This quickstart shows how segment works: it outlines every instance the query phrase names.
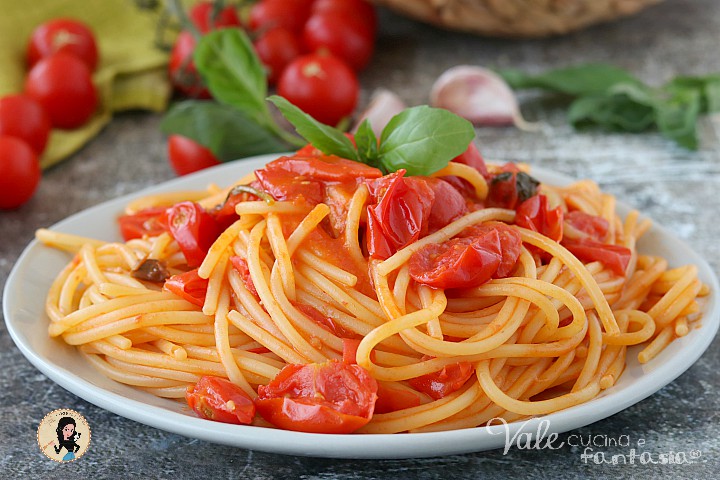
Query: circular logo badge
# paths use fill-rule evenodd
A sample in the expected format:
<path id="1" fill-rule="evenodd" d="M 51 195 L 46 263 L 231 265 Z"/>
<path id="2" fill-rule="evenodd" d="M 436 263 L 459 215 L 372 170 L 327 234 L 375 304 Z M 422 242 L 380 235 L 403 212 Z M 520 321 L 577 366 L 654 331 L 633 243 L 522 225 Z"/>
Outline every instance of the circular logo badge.
<path id="1" fill-rule="evenodd" d="M 69 409 L 58 409 L 47 414 L 40 423 L 37 432 L 37 439 L 39 447 L 43 453 L 52 460 L 61 463 L 71 462 L 81 457 L 89 447 L 91 436 L 91 430 L 85 417 L 76 411 Z"/>

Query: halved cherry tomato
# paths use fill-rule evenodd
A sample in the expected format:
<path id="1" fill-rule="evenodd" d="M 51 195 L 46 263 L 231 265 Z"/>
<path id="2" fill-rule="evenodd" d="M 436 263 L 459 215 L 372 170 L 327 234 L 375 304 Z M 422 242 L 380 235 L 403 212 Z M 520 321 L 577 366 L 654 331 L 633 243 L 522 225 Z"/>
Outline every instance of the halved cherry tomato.
<path id="1" fill-rule="evenodd" d="M 238 386 L 225 379 L 214 376 L 204 376 L 193 386 L 188 388 L 186 395 L 186 400 L 189 406 L 202 418 L 225 423 L 238 424 L 250 424 L 255 416 L 255 405 L 245 392 Z"/>
<path id="2" fill-rule="evenodd" d="M 399 387 L 388 382 L 378 382 L 378 398 L 375 407 L 375 413 L 382 414 L 419 406 L 422 402 L 421 395 L 412 390 Z"/>
<path id="3" fill-rule="evenodd" d="M 187 96 L 207 99 L 212 97 L 205 85 L 194 63 L 192 58 L 196 43 L 195 37 L 190 32 L 182 31 L 178 35 L 170 56 L 168 67 L 169 76 L 172 83 L 176 90 Z"/>
<path id="4" fill-rule="evenodd" d="M 359 93 L 359 84 L 356 76 L 349 66 L 342 61 L 328 54 L 309 54 L 298 57 L 287 66 L 279 78 L 277 87 L 278 93 L 299 108 L 320 122 L 330 125 L 337 125 L 341 119 L 350 115 L 356 106 Z"/>
<path id="5" fill-rule="evenodd" d="M 477 147 L 474 142 L 471 142 L 466 151 L 452 160 L 454 162 L 464 164 L 474 168 L 485 178 L 489 178 L 489 174 L 484 160 Z"/>
<path id="6" fill-rule="evenodd" d="M 624 276 L 632 254 L 631 250 L 623 246 L 606 244 L 587 239 L 572 240 L 568 239 L 561 243 L 574 255 L 582 261 L 587 263 L 595 261 L 599 261 L 605 265 L 618 275 Z"/>
<path id="7" fill-rule="evenodd" d="M 434 199 L 434 192 L 422 178 L 404 177 L 406 170 L 402 169 L 378 179 L 367 182 L 370 195 L 374 202 L 367 207 L 368 221 L 367 230 L 367 250 L 373 258 L 386 259 L 400 249 L 415 241 L 428 231 L 428 221 Z"/>
<path id="8" fill-rule="evenodd" d="M 299 39 L 288 29 L 281 27 L 275 27 L 264 32 L 255 40 L 254 45 L 256 53 L 268 71 L 268 84 L 273 85 L 276 83 L 285 67 L 293 60 L 302 53 L 302 46 Z"/>
<path id="9" fill-rule="evenodd" d="M 174 275 L 166 280 L 163 289 L 183 298 L 189 302 L 201 307 L 203 306 L 208 286 L 208 279 L 201 278 L 198 274 L 198 269 L 194 269 L 182 274 Z"/>
<path id="10" fill-rule="evenodd" d="M 257 410 L 263 418 L 279 428 L 314 433 L 350 433 L 367 424 L 372 416 L 377 396 L 377 382 L 359 365 L 348 365 L 338 361 L 329 361 L 322 364 L 288 365 L 266 386 L 258 386 L 258 397 L 255 402 Z"/>
<path id="11" fill-rule="evenodd" d="M 515 221 L 516 225 L 539 233 L 557 242 L 561 241 L 563 234 L 563 213 L 561 208 L 549 209 L 546 195 L 536 195 L 521 203 L 517 208 Z"/>
<path id="12" fill-rule="evenodd" d="M 65 18 L 58 18 L 46 22 L 38 26 L 32 33 L 27 51 L 27 63 L 30 68 L 42 59 L 58 52 L 66 53 L 74 56 L 84 62 L 91 71 L 96 69 L 98 58 L 97 45 L 92 31 L 87 25 L 77 20 Z"/>
<path id="13" fill-rule="evenodd" d="M 201 1 L 193 6 L 189 13 L 189 17 L 193 23 L 202 34 L 207 33 L 212 30 L 230 27 L 240 27 L 241 23 L 234 6 L 227 6 L 218 11 L 215 10 L 215 5 L 210 1 Z"/>
<path id="14" fill-rule="evenodd" d="M 146 235 L 152 237 L 157 236 L 167 231 L 167 223 L 166 212 L 167 208 L 163 207 L 150 207 L 141 210 L 131 215 L 123 215 L 118 218 L 119 227 L 123 238 L 126 242 L 132 239 L 142 238 Z"/>
<path id="15" fill-rule="evenodd" d="M 301 203 L 305 202 L 311 205 L 315 205 L 322 202 L 324 198 L 324 187 L 320 181 L 280 169 L 266 169 L 258 170 L 255 173 L 259 185 L 262 190 L 272 196 L 275 200 L 282 201 L 286 200 Z"/>
<path id="16" fill-rule="evenodd" d="M 197 203 L 186 201 L 174 205 L 167 210 L 167 221 L 170 234 L 177 242 L 186 259 L 188 266 L 192 268 L 200 265 L 204 259 L 210 247 L 220 234 L 221 230 L 216 220 L 201 206 Z"/>
<path id="17" fill-rule="evenodd" d="M 430 177 L 423 178 L 433 191 L 434 195 L 434 199 L 428 220 L 428 228 L 429 232 L 433 232 L 442 228 L 468 212 L 466 201 L 462 194 L 449 183 L 442 179 Z"/>
<path id="18" fill-rule="evenodd" d="M 30 71 L 25 82 L 25 92 L 41 104 L 55 127 L 66 129 L 76 128 L 88 121 L 95 111 L 98 103 L 97 93 L 91 77 L 91 71 L 83 61 L 76 57 L 67 53 L 59 52 L 40 60 Z"/>
<path id="19" fill-rule="evenodd" d="M 605 242 L 609 229 L 609 223 L 605 218 L 593 215 L 580 211 L 572 211 L 565 214 L 564 221 L 566 222 L 575 229 L 589 237 L 591 239 L 600 242 Z"/>
<path id="20" fill-rule="evenodd" d="M 0 209 L 11 209 L 18 208 L 29 200 L 36 190 L 41 178 L 41 171 L 37 156 L 31 147 L 21 139 L 7 136 L 0 136 Z"/>
<path id="21" fill-rule="evenodd" d="M 198 143 L 186 137 L 178 135 L 171 135 L 168 140 L 168 155 L 169 161 L 172 167 L 178 175 L 184 175 L 220 164 L 220 162 L 209 149 Z"/>
<path id="22" fill-rule="evenodd" d="M 335 56 L 344 61 L 356 71 L 360 71 L 370 62 L 374 49 L 374 28 L 366 23 L 354 13 L 338 10 L 326 10 L 313 13 L 305 24 L 303 31 L 303 41 L 308 51 L 314 52 L 326 49 Z"/>
<path id="23" fill-rule="evenodd" d="M 43 107 L 34 99 L 27 95 L 17 94 L 0 98 L 0 135 L 14 137 L 25 141 L 39 156 L 43 153 L 50 134 L 51 122 Z"/>
<path id="24" fill-rule="evenodd" d="M 489 192 L 486 201 L 486 207 L 495 207 L 511 209 L 515 209 L 518 204 L 537 194 L 539 182 L 529 175 L 520 171 L 514 164 L 506 164 L 503 168 L 504 171 L 492 177 L 489 183 Z"/>
<path id="25" fill-rule="evenodd" d="M 431 244 L 414 253 L 409 260 L 409 271 L 411 278 L 420 283 L 436 288 L 469 288 L 481 285 L 494 277 L 501 278 L 510 273 L 521 251 L 521 236 L 514 230 L 503 224 L 479 225 L 467 230 L 464 235 L 439 244 Z"/>
<path id="26" fill-rule="evenodd" d="M 441 370 L 408 380 L 408 382 L 413 388 L 426 394 L 435 399 L 440 399 L 460 389 L 468 380 L 474 372 L 472 364 L 468 362 L 459 362 L 443 367 Z"/>
<path id="27" fill-rule="evenodd" d="M 360 182 L 366 179 L 381 178 L 382 172 L 378 169 L 370 166 L 333 155 L 322 155 L 308 156 L 304 157 L 299 155 L 283 157 L 271 162 L 266 165 L 266 170 L 283 170 L 309 179 L 338 182 Z"/>
<path id="28" fill-rule="evenodd" d="M 232 265 L 239 274 L 242 279 L 246 289 L 257 299 L 259 300 L 259 296 L 256 289 L 253 281 L 251 277 L 248 264 L 246 260 L 238 256 L 233 255 L 229 259 Z"/>

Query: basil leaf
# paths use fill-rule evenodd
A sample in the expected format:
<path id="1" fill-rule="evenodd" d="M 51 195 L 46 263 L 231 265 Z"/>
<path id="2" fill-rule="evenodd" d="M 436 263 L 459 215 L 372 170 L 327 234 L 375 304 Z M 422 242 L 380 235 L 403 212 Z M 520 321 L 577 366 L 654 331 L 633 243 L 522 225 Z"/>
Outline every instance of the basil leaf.
<path id="1" fill-rule="evenodd" d="M 720 111 L 720 74 L 695 77 L 677 77 L 666 84 L 664 88 L 671 93 L 676 93 L 689 90 L 694 90 L 700 95 L 701 107 L 701 113 L 710 113 Z"/>
<path id="2" fill-rule="evenodd" d="M 693 150 L 697 149 L 698 143 L 696 129 L 697 118 L 701 111 L 701 96 L 697 91 L 692 90 L 677 91 L 673 97 L 658 107 L 657 112 L 657 124 L 660 131 L 664 136 L 673 140 L 684 147 Z"/>
<path id="3" fill-rule="evenodd" d="M 378 167 L 378 140 L 369 122 L 366 118 L 358 128 L 354 136 L 357 147 L 359 157 L 363 163 L 365 163 L 371 166 Z"/>
<path id="4" fill-rule="evenodd" d="M 648 87 L 634 84 L 620 84 L 611 88 L 607 94 L 603 95 L 580 97 L 571 104 L 568 110 L 568 121 L 577 128 L 592 126 L 599 126 L 609 130 L 617 131 L 640 132 L 649 129 L 655 122 L 655 113 L 658 100 L 654 91 Z"/>
<path id="5" fill-rule="evenodd" d="M 294 126 L 298 134 L 304 138 L 316 148 L 326 154 L 336 155 L 340 157 L 357 161 L 359 160 L 357 151 L 350 140 L 340 131 L 332 127 L 319 122 L 282 97 L 274 95 L 267 99 L 274 104 L 280 111 L 285 118 Z"/>
<path id="6" fill-rule="evenodd" d="M 266 75 L 247 35 L 240 28 L 214 30 L 201 38 L 194 52 L 194 62 L 213 96 L 219 102 L 239 109 L 260 123 L 267 123 L 269 116 L 265 99 L 267 92 Z"/>
<path id="7" fill-rule="evenodd" d="M 276 136 L 258 124 L 241 111 L 229 106 L 210 101 L 189 100 L 174 105 L 165 116 L 160 127 L 165 134 L 178 134 L 189 138 L 210 149 L 220 161 L 225 162 L 248 156 L 269 153 L 283 152 L 288 150 L 288 145 L 278 140 Z"/>
<path id="8" fill-rule="evenodd" d="M 639 80 L 623 69 L 608 64 L 585 64 L 548 71 L 537 75 L 526 74 L 518 70 L 503 70 L 498 72 L 513 89 L 538 88 L 573 96 L 602 94 L 615 85 L 622 83 L 640 84 Z"/>
<path id="9" fill-rule="evenodd" d="M 393 117 L 382 132 L 379 150 L 380 165 L 387 171 L 392 172 L 402 168 L 407 170 L 408 175 L 429 175 L 445 167 L 452 159 L 465 151 L 476 134 L 470 122 L 446 110 L 424 106 L 419 106 L 407 109 Z"/>

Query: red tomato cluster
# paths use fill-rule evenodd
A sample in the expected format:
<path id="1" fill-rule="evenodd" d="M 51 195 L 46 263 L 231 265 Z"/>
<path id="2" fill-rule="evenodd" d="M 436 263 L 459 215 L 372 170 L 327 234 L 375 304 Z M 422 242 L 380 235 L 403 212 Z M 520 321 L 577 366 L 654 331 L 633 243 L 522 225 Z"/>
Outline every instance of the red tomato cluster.
<path id="1" fill-rule="evenodd" d="M 234 7 L 228 6 L 215 13 L 212 1 L 200 1 L 189 11 L 189 18 L 201 34 L 220 28 L 246 28 L 252 38 L 256 53 L 267 70 L 268 84 L 277 86 L 277 92 L 320 122 L 335 125 L 353 112 L 360 92 L 356 73 L 367 65 L 373 53 L 377 22 L 374 7 L 365 0 L 261 0 L 250 8 L 247 24 L 243 24 Z M 184 31 L 179 34 L 170 56 L 169 73 L 172 82 L 178 92 L 186 96 L 210 99 L 211 95 L 204 84 L 191 58 L 197 42 L 192 33 Z M 170 138 L 169 153 L 170 163 L 180 176 L 219 163 L 209 150 L 186 138 L 183 143 L 175 136 Z"/>
<path id="2" fill-rule="evenodd" d="M 41 175 L 38 158 L 44 153 L 52 127 L 67 129 L 80 127 L 89 119 L 97 107 L 97 93 L 92 81 L 92 71 L 97 67 L 98 51 L 93 32 L 84 24 L 75 20 L 62 18 L 51 20 L 38 26 L 31 35 L 26 54 L 27 65 L 30 69 L 24 85 L 24 93 L 9 95 L 0 99 L 0 209 L 12 209 L 20 207 L 30 199 L 38 186 Z"/>

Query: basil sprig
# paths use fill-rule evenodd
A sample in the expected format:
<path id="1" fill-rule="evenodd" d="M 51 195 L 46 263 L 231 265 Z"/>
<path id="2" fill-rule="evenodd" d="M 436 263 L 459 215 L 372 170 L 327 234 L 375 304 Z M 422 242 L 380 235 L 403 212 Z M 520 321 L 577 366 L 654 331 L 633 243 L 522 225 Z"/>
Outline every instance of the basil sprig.
<path id="1" fill-rule="evenodd" d="M 379 142 L 366 120 L 355 135 L 356 147 L 342 131 L 317 121 L 280 96 L 267 97 L 266 74 L 246 34 L 240 29 L 220 29 L 201 37 L 194 53 L 194 63 L 215 100 L 211 101 L 188 100 L 175 104 L 166 115 L 161 125 L 163 133 L 183 135 L 207 147 L 223 162 L 252 155 L 286 151 L 305 145 L 304 139 L 325 153 L 365 163 L 379 168 L 387 173 L 404 168 L 411 175 L 428 175 L 446 166 L 451 159 L 464 152 L 474 136 L 474 129 L 469 122 L 447 111 L 424 106 L 407 109 L 394 117 L 383 131 Z M 267 100 L 271 101 L 294 127 L 303 139 L 281 128 L 272 116 Z"/>
<path id="2" fill-rule="evenodd" d="M 596 126 L 610 131 L 639 132 L 656 129 L 664 136 L 689 149 L 697 149 L 698 145 L 696 125 L 699 115 L 720 111 L 720 74 L 695 77 L 677 77 L 661 87 L 648 86 L 628 72 L 615 66 L 602 64 L 587 64 L 552 70 L 535 76 L 515 70 L 507 70 L 499 72 L 510 86 L 516 89 L 537 88 L 569 96 L 573 99 L 568 110 L 568 121 L 577 128 Z"/>
<path id="3" fill-rule="evenodd" d="M 445 167 L 452 159 L 465 151 L 475 135 L 474 129 L 471 123 L 446 110 L 422 106 L 409 108 L 394 116 L 382 131 L 379 142 L 367 120 L 362 123 L 355 137 L 357 147 L 339 130 L 320 123 L 280 96 L 273 96 L 268 99 L 275 104 L 285 117 L 307 141 L 326 154 L 332 154 L 359 161 L 381 169 L 385 173 L 406 169 L 408 175 L 429 175 Z"/>

